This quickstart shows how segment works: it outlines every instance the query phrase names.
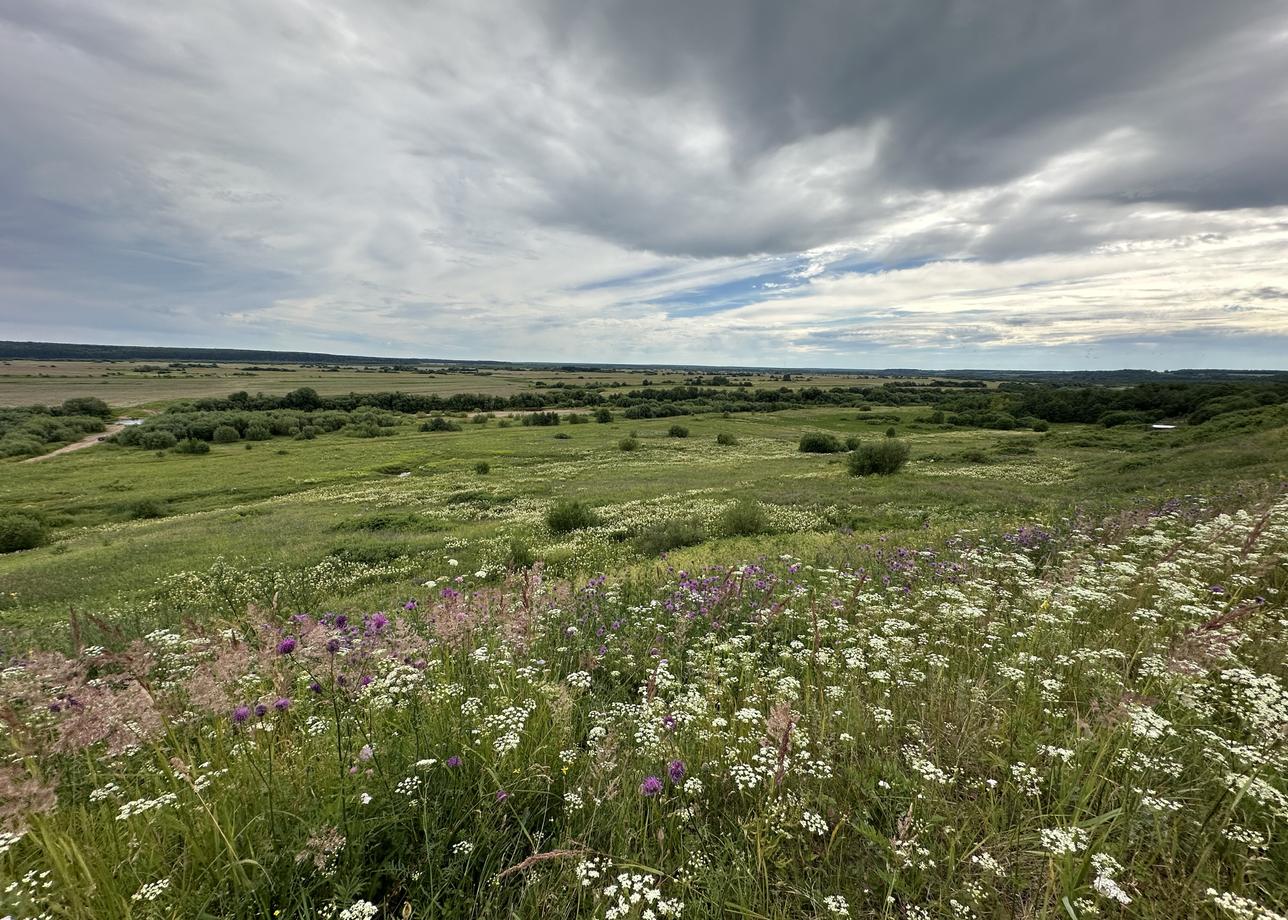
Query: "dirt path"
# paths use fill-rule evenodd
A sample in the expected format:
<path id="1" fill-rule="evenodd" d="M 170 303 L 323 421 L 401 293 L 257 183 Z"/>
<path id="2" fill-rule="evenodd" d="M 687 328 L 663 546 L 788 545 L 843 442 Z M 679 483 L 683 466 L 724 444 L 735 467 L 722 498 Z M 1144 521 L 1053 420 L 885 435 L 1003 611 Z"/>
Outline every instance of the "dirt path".
<path id="1" fill-rule="evenodd" d="M 110 424 L 106 426 L 105 431 L 89 435 L 79 441 L 61 447 L 49 453 L 30 458 L 21 462 L 28 463 L 46 460 L 56 456 L 89 447 L 108 437 L 121 431 L 126 426 L 119 424 Z"/>

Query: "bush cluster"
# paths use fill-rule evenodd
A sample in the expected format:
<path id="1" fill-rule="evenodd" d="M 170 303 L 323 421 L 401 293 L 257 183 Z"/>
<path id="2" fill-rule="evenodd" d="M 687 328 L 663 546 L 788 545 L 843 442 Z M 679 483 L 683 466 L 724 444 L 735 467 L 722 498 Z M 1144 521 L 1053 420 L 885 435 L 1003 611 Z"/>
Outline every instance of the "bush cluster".
<path id="1" fill-rule="evenodd" d="M 849 473 L 856 476 L 873 475 L 889 475 L 898 471 L 908 460 L 910 452 L 907 443 L 891 437 L 879 442 L 862 444 L 849 455 L 848 462 Z"/>
<path id="2" fill-rule="evenodd" d="M 801 436 L 798 448 L 800 452 L 815 453 L 836 453 L 843 452 L 845 448 L 840 440 L 834 435 L 818 432 L 807 432 Z"/>

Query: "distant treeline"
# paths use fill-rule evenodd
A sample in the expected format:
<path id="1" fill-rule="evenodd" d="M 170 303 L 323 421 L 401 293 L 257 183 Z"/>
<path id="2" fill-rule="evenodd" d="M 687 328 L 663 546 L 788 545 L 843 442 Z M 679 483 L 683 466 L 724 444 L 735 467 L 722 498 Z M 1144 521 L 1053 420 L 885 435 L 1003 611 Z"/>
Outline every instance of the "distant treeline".
<path id="1" fill-rule="evenodd" d="M 37 342 L 0 341 L 0 359 L 16 360 L 81 360 L 104 361 L 160 360 L 214 362 L 243 362 L 353 364 L 416 363 L 414 359 L 382 357 L 337 355 L 322 353 L 240 349 L 199 348 L 156 346 L 101 345 Z"/>

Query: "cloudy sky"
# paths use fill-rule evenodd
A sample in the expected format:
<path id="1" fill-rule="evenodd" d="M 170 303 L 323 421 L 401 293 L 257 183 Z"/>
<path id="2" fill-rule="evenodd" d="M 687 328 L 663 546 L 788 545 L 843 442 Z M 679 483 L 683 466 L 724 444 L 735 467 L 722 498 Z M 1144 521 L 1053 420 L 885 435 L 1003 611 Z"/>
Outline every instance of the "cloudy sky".
<path id="1" fill-rule="evenodd" d="M 1281 0 L 486 0 L 228 0 L 164 3 L 147 0 L 0 0 L 0 339 L 234 346 L 434 357 L 859 367 L 1288 367 L 1288 6 Z"/>

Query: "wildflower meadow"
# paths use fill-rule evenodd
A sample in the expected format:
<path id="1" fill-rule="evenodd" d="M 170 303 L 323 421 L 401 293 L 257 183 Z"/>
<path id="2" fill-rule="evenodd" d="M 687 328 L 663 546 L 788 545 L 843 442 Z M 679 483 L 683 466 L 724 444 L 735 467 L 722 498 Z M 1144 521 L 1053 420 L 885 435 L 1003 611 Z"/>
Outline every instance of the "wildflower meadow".
<path id="1" fill-rule="evenodd" d="M 1193 498 L 1098 519 L 1033 522 L 1008 532 L 956 534 L 933 545 L 839 538 L 808 561 L 786 554 L 624 578 L 548 579 L 540 565 L 464 591 L 450 580 L 388 610 L 360 615 L 263 607 L 90 646 L 77 629 L 72 649 L 15 655 L 0 675 L 7 757 L 0 772 L 0 900 L 5 917 L 579 917 L 902 917 L 1092 916 L 1282 918 L 1288 896 L 1288 691 L 1284 556 L 1288 548 L 1288 498 L 1271 491 L 1234 508 Z"/>

